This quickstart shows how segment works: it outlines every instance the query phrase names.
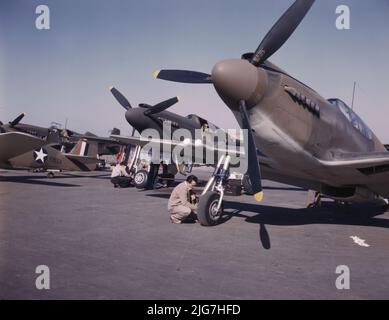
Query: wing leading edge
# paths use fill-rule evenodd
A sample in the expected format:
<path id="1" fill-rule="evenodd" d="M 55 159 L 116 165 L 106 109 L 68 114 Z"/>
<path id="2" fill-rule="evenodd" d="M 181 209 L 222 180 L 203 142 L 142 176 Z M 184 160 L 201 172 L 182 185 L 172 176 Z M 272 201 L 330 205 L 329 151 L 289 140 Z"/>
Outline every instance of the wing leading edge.
<path id="1" fill-rule="evenodd" d="M 333 172 L 339 178 L 341 183 L 345 185 L 365 185 L 371 190 L 384 197 L 389 198 L 389 152 L 376 152 L 374 153 L 352 153 L 339 155 L 336 160 L 330 161 L 320 161 L 321 164 L 327 169 Z"/>

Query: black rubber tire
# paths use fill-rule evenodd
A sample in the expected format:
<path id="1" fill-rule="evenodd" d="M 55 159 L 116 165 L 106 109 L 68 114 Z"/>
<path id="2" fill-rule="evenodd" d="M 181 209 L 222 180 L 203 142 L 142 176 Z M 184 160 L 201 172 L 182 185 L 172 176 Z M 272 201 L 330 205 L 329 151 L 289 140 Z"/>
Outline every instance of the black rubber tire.
<path id="1" fill-rule="evenodd" d="M 53 172 L 49 172 L 47 175 L 47 178 L 52 179 L 56 176 L 55 175 Z"/>
<path id="2" fill-rule="evenodd" d="M 207 192 L 206 194 L 200 197 L 198 207 L 197 213 L 198 219 L 202 226 L 213 226 L 217 225 L 220 221 L 222 217 L 224 209 L 222 204 L 220 210 L 216 214 L 213 210 L 218 203 L 220 196 L 220 194 L 216 192 Z"/>
<path id="3" fill-rule="evenodd" d="M 149 181 L 149 173 L 145 170 L 141 170 L 136 173 L 134 179 L 134 184 L 137 189 L 143 189 L 147 188 Z"/>
<path id="4" fill-rule="evenodd" d="M 244 175 L 243 179 L 242 180 L 242 186 L 245 193 L 249 195 L 254 195 L 254 191 L 253 191 L 251 183 L 250 178 L 248 175 Z"/>

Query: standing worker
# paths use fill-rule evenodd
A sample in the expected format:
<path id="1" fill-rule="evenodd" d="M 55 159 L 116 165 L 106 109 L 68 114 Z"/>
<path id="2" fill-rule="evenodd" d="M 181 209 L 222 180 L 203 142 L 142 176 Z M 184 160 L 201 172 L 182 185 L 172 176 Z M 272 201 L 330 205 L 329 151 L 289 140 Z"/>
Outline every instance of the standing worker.
<path id="1" fill-rule="evenodd" d="M 198 177 L 191 175 L 186 180 L 186 181 L 178 185 L 173 191 L 170 197 L 168 204 L 168 210 L 170 214 L 170 219 L 172 223 L 176 224 L 180 224 L 191 220 L 195 221 L 197 206 L 193 190 L 198 182 Z"/>

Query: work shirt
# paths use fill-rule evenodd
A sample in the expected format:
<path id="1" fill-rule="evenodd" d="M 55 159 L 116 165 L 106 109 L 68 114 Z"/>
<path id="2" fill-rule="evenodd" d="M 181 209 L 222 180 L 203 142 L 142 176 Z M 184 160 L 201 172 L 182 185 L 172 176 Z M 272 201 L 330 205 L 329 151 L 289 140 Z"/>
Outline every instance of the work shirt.
<path id="1" fill-rule="evenodd" d="M 169 212 L 173 208 L 177 206 L 184 206 L 188 207 L 193 211 L 197 210 L 197 206 L 193 204 L 188 201 L 189 197 L 189 192 L 191 189 L 188 183 L 184 182 L 180 184 L 173 190 L 168 203 L 168 208 Z"/>
<path id="2" fill-rule="evenodd" d="M 128 177 L 129 175 L 127 174 L 126 167 L 121 165 L 117 165 L 112 169 L 111 178 L 120 177 Z"/>

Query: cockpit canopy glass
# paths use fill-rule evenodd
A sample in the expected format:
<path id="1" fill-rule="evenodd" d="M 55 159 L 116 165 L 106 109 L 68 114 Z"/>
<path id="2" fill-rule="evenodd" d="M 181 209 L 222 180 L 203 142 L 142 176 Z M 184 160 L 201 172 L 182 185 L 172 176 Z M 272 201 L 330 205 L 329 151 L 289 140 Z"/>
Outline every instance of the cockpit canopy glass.
<path id="1" fill-rule="evenodd" d="M 370 140 L 373 140 L 373 133 L 363 121 L 347 104 L 341 100 L 336 98 L 334 99 L 329 99 L 328 101 L 333 105 L 338 107 L 343 114 L 352 125 L 357 130 L 363 135 Z"/>

